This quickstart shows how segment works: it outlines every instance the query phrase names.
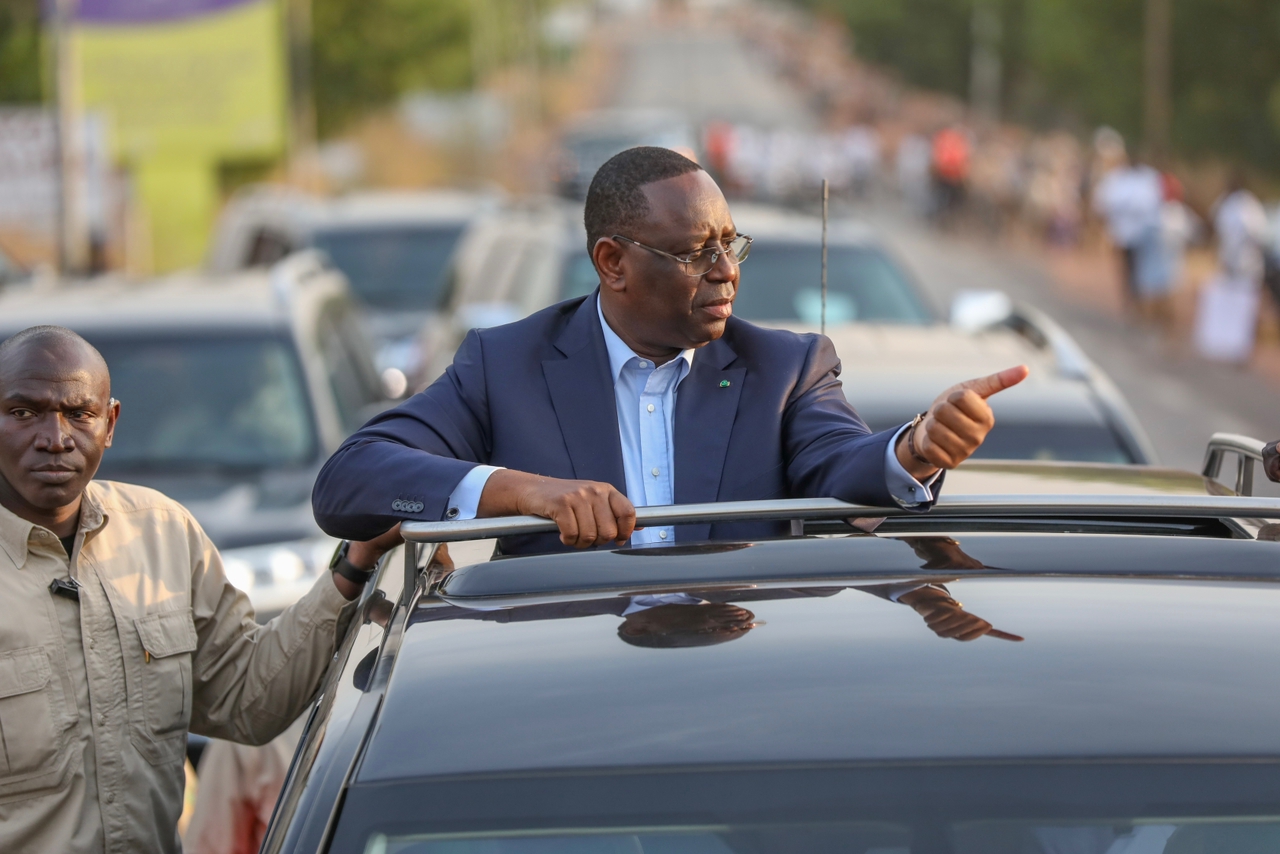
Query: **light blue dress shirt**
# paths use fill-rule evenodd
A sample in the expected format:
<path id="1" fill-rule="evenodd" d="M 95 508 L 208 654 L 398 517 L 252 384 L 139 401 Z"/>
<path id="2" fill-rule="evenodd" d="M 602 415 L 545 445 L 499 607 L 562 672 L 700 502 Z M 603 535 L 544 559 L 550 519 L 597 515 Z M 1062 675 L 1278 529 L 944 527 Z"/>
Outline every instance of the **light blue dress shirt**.
<path id="1" fill-rule="evenodd" d="M 690 370 L 696 350 L 687 349 L 661 367 L 633 352 L 606 322 L 597 298 L 597 310 L 609 358 L 614 387 L 627 496 L 636 507 L 674 504 L 674 418 L 678 387 Z M 932 500 L 930 488 L 910 476 L 896 458 L 896 434 L 886 450 L 887 487 L 892 497 L 903 506 L 913 506 Z M 480 465 L 469 471 L 450 496 L 446 519 L 474 519 L 485 482 L 499 467 Z M 631 545 L 674 542 L 674 529 L 668 526 L 648 528 L 634 532 Z M 930 486 L 937 479 L 936 475 L 928 481 Z"/>

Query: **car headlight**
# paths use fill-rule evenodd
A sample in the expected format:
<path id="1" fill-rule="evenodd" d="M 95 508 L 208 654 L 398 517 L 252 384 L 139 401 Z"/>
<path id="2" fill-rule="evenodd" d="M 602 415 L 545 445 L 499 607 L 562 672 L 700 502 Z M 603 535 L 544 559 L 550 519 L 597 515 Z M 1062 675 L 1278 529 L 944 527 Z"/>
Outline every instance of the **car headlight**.
<path id="1" fill-rule="evenodd" d="M 306 539 L 224 550 L 222 554 L 226 577 L 235 586 L 246 593 L 261 592 L 266 588 L 277 587 L 300 582 L 309 582 L 327 570 L 338 540 L 323 536 Z"/>

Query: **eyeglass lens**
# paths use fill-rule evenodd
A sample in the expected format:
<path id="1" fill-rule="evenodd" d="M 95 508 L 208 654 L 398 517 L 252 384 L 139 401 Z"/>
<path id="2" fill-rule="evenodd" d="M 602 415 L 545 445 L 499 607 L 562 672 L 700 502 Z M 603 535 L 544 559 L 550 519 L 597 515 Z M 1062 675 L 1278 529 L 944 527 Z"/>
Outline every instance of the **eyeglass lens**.
<path id="1" fill-rule="evenodd" d="M 746 236 L 740 235 L 733 240 L 724 248 L 710 248 L 702 250 L 690 257 L 688 264 L 690 274 L 701 275 L 710 271 L 718 261 L 722 254 L 726 254 L 736 263 L 740 263 L 745 260 L 749 253 L 751 242 Z"/>

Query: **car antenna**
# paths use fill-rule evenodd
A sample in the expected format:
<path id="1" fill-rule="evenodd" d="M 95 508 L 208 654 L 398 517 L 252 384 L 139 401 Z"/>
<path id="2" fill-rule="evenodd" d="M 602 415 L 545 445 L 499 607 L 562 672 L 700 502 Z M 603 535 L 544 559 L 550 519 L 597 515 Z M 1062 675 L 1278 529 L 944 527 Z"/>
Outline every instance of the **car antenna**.
<path id="1" fill-rule="evenodd" d="M 828 180 L 824 178 L 822 182 L 822 233 L 821 256 L 821 295 L 820 328 L 821 334 L 825 335 L 827 300 L 828 235 Z"/>

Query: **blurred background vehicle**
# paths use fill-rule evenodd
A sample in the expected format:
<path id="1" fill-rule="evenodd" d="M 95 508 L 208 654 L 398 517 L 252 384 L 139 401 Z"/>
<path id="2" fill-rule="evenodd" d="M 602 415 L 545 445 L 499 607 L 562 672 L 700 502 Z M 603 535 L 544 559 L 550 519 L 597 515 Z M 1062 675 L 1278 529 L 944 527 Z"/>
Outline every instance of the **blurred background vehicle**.
<path id="1" fill-rule="evenodd" d="M 637 146 L 656 146 L 678 150 L 695 160 L 699 159 L 697 137 L 689 120 L 680 111 L 648 108 L 598 110 L 577 117 L 563 130 L 553 178 L 560 193 L 570 199 L 584 200 L 591 180 L 602 164 L 618 152 Z"/>
<path id="2" fill-rule="evenodd" d="M 31 325 L 58 324 L 80 333 L 102 352 L 110 367 L 113 393 L 123 410 L 112 448 L 104 457 L 99 477 L 153 487 L 187 506 L 221 551 L 229 579 L 249 596 L 263 622 L 300 597 L 327 568 L 337 542 L 321 533 L 311 513 L 310 491 L 319 467 L 349 433 L 388 404 L 369 356 L 359 312 L 342 279 L 316 252 L 294 254 L 271 268 L 221 277 L 196 272 L 137 284 L 117 278 L 59 284 L 56 291 L 21 289 L 0 294 L 0 339 Z"/>
<path id="3" fill-rule="evenodd" d="M 1069 335 L 1040 312 L 1016 306 L 1001 292 L 966 292 L 957 295 L 948 319 L 939 315 L 927 294 L 871 231 L 850 220 L 834 220 L 829 227 L 826 330 L 843 362 L 842 379 L 848 398 L 874 431 L 905 423 L 928 408 L 935 396 L 953 384 L 1022 363 L 1032 368 L 1029 380 L 990 400 L 998 422 L 974 458 L 1143 464 L 1155 462 L 1155 451 L 1133 412 L 1105 373 L 1091 362 Z M 821 220 L 781 209 L 742 205 L 735 207 L 735 224 L 756 239 L 744 265 L 734 315 L 760 324 L 813 333 L 821 329 Z"/>
<path id="4" fill-rule="evenodd" d="M 25 280 L 30 275 L 27 271 L 5 253 L 2 247 L 0 247 L 0 288 Z"/>
<path id="5" fill-rule="evenodd" d="M 594 268 L 587 253 L 582 204 L 541 196 L 514 202 L 473 230 L 461 248 L 441 315 L 450 321 L 443 327 L 427 360 L 427 375 L 433 379 L 444 372 L 466 333 L 473 328 L 484 328 L 511 322 L 576 294 L 588 281 L 592 290 L 597 284 Z"/>
<path id="6" fill-rule="evenodd" d="M 398 396 L 427 384 L 426 366 L 450 320 L 441 311 L 451 292 L 465 289 L 468 265 L 475 266 L 474 249 L 461 253 L 471 231 L 501 210 L 502 194 L 453 191 L 378 193 L 359 193 L 328 200 L 276 188 L 260 188 L 237 197 L 223 212 L 207 265 L 212 272 L 220 273 L 272 264 L 299 249 L 314 248 L 326 254 L 333 265 L 345 275 L 355 298 L 362 304 L 374 350 L 374 364 Z"/>

